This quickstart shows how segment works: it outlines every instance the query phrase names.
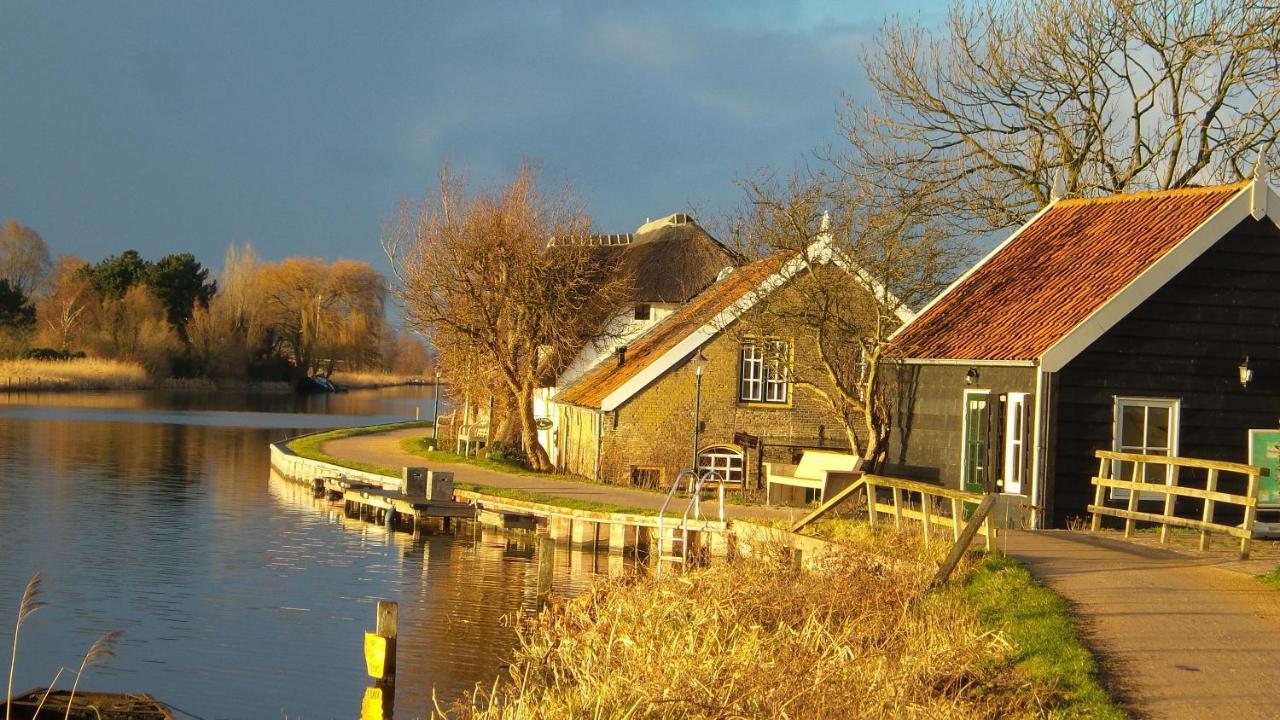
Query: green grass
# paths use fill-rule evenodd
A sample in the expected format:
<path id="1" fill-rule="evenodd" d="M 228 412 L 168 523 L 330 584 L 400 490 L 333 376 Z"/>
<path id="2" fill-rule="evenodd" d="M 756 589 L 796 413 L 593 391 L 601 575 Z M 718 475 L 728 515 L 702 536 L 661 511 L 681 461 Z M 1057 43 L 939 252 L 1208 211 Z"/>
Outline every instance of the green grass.
<path id="1" fill-rule="evenodd" d="M 1002 556 L 993 554 L 983 561 L 968 578 L 963 591 L 983 622 L 1003 632 L 1019 653 L 1015 665 L 1030 678 L 1037 687 L 1046 687 L 1062 696 L 1053 716 L 1061 718 L 1126 718 L 1126 714 L 1112 699 L 1101 683 L 1098 666 L 1092 654 L 1081 642 L 1072 624 L 1068 605 L 1060 596 L 1037 582 L 1024 567 Z"/>
<path id="2" fill-rule="evenodd" d="M 1258 576 L 1258 579 L 1276 589 L 1280 589 L 1280 564 L 1274 569 L 1268 573 Z"/>
<path id="3" fill-rule="evenodd" d="M 428 446 L 435 442 L 433 438 L 423 437 L 413 437 L 402 439 L 399 444 L 402 451 L 433 461 L 467 464 L 483 469 L 515 475 L 526 476 L 538 476 L 543 474 L 533 471 L 518 462 L 507 460 L 496 460 L 488 458 L 475 458 L 461 455 L 445 450 L 433 450 Z"/>

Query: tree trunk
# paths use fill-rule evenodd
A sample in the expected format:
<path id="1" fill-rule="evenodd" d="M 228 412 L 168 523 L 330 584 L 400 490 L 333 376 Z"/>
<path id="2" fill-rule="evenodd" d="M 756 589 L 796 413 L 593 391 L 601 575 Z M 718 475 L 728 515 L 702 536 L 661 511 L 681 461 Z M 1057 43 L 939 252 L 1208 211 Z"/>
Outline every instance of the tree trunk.
<path id="1" fill-rule="evenodd" d="M 517 413 L 520 427 L 522 446 L 531 469 L 538 472 L 549 472 L 554 470 L 548 454 L 539 441 L 533 408 L 533 397 L 534 389 L 529 382 L 519 389 Z"/>

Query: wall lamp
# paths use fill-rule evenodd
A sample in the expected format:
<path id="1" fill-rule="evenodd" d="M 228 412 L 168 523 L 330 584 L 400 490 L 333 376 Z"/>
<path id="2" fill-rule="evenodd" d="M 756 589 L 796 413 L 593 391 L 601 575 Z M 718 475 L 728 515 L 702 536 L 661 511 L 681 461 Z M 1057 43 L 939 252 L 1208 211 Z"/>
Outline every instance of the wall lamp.
<path id="1" fill-rule="evenodd" d="M 1246 354 L 1238 367 L 1239 377 L 1239 381 L 1242 387 L 1247 389 L 1248 385 L 1252 382 L 1254 375 L 1254 371 L 1249 362 L 1249 358 Z"/>
<path id="2" fill-rule="evenodd" d="M 970 367 L 966 373 L 965 378 L 965 384 L 969 386 L 976 384 L 979 378 L 978 370 L 974 367 Z"/>

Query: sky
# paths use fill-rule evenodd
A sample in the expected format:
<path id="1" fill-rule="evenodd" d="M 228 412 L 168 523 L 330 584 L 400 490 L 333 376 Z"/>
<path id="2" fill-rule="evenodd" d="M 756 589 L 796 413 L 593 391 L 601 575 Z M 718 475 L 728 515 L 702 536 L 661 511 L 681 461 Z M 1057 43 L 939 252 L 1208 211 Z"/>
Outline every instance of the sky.
<path id="1" fill-rule="evenodd" d="M 946 8 L 939 0 L 876 2 L 347 2 L 77 2 L 0 0 L 0 219 L 13 217 L 41 232 L 53 254 L 69 253 L 93 260 L 133 247 L 149 258 L 186 250 L 216 269 L 229 243 L 250 242 L 268 260 L 297 255 L 366 260 L 385 270 L 378 228 L 405 200 L 420 201 L 446 161 L 478 186 L 499 182 L 524 161 L 535 163 L 555 188 L 566 182 L 585 203 L 600 232 L 631 232 L 648 218 L 686 210 L 717 217 L 742 201 L 734 181 L 767 168 L 788 172 L 839 140 L 836 125 L 840 94 L 866 95 L 859 55 L 891 11 L 937 24 Z"/>

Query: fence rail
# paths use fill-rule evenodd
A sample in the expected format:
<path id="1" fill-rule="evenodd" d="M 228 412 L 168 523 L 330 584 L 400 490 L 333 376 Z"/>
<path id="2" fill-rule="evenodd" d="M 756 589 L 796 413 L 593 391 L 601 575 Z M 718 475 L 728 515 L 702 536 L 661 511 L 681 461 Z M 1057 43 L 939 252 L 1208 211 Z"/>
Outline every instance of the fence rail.
<path id="1" fill-rule="evenodd" d="M 1094 503 L 1087 507 L 1092 516 L 1091 530 L 1100 531 L 1103 515 L 1125 520 L 1125 538 L 1132 538 L 1137 522 L 1150 522 L 1160 524 L 1160 543 L 1168 543 L 1169 527 L 1182 527 L 1199 530 L 1199 550 L 1208 550 L 1210 533 L 1220 533 L 1240 539 L 1240 558 L 1248 559 L 1256 516 L 1259 480 L 1264 471 L 1261 467 L 1237 463 L 1201 459 L 1127 453 L 1100 450 L 1095 453 L 1099 463 L 1098 475 L 1091 479 L 1096 488 Z M 1244 521 L 1239 527 L 1214 522 L 1214 514 L 1218 503 L 1237 505 L 1243 509 Z M 1245 476 L 1246 493 L 1242 495 L 1219 491 L 1218 486 L 1222 472 Z M 1181 517 L 1176 514 L 1178 497 L 1202 500 L 1200 518 Z M 1203 489 L 1178 484 L 1185 480 L 1180 470 L 1186 468 L 1206 470 Z M 1144 493 L 1163 495 L 1162 513 L 1142 511 L 1138 509 Z M 1107 489 L 1122 489 L 1128 492 L 1127 502 L 1124 508 L 1106 506 Z M 1150 465 L 1164 466 L 1165 483 L 1144 481 Z M 1132 465 L 1131 479 L 1121 478 L 1126 462 Z"/>
<path id="2" fill-rule="evenodd" d="M 927 545 L 935 527 L 950 532 L 953 541 L 959 542 L 966 523 L 966 506 L 976 507 L 983 501 L 984 495 L 936 485 L 930 483 L 872 475 L 863 475 L 867 493 L 869 522 L 873 527 L 878 521 L 878 513 L 892 516 L 895 527 L 901 529 L 904 519 L 920 521 L 924 541 Z M 976 532 L 984 537 L 987 549 L 991 548 L 996 531 L 989 513 L 982 521 Z M 878 488 L 890 488 L 892 503 L 880 503 L 877 492 Z"/>

